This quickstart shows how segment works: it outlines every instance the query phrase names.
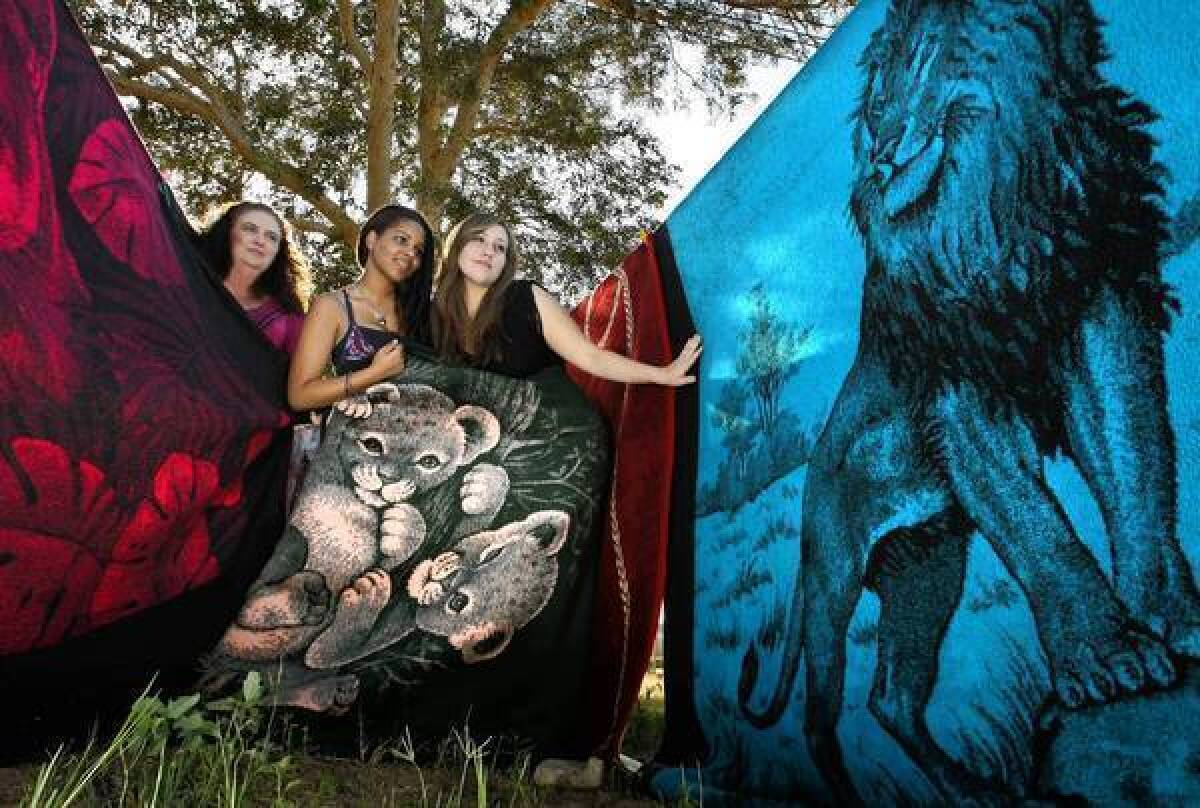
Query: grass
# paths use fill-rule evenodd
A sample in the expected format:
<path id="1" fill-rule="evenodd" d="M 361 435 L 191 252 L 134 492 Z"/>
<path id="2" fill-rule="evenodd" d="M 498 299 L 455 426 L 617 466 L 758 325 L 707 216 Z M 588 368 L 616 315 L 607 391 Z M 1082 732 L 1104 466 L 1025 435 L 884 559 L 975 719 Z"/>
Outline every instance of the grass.
<path id="1" fill-rule="evenodd" d="M 379 743 L 356 761 L 308 754 L 303 733 L 268 703 L 262 681 L 251 673 L 235 696 L 204 702 L 197 694 L 166 701 L 148 689 L 132 706 L 121 725 L 105 740 L 94 737 L 74 750 L 62 746 L 41 765 L 0 770 L 0 804 L 18 804 L 23 808 L 182 806 L 331 806 L 358 805 L 436 808 L 552 806 L 571 805 L 636 806 L 660 804 L 637 793 L 635 782 L 614 772 L 600 792 L 566 792 L 539 788 L 532 782 L 533 762 L 528 755 L 503 753 L 493 739 L 475 739 L 466 726 L 436 744 L 418 745 L 410 734 Z M 663 729 L 663 693 L 661 679 L 651 672 L 631 722 L 624 751 L 646 758 L 655 752 Z M 693 805 L 688 796 L 675 805 Z"/>

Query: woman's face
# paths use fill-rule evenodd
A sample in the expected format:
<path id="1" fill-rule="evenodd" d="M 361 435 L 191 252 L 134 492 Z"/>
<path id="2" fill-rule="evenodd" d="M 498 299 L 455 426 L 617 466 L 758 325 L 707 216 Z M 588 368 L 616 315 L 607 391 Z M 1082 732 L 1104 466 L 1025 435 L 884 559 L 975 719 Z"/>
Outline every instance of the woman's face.
<path id="1" fill-rule="evenodd" d="M 365 242 L 368 254 L 368 265 L 373 265 L 394 283 L 399 283 L 407 279 L 418 270 L 422 256 L 426 247 L 424 230 L 420 224 L 411 220 L 400 220 L 381 232 L 372 231 L 367 233 Z"/>
<path id="2" fill-rule="evenodd" d="M 231 232 L 230 247 L 232 265 L 240 265 L 257 273 L 265 271 L 275 259 L 279 251 L 282 238 L 282 229 L 276 218 L 268 212 L 260 210 L 251 210 L 242 213 L 236 217 Z"/>
<path id="3" fill-rule="evenodd" d="M 504 269 L 508 257 L 510 245 L 507 231 L 503 226 L 493 225 L 470 237 L 461 249 L 458 260 L 460 270 L 468 281 L 478 286 L 489 287 L 499 278 Z"/>

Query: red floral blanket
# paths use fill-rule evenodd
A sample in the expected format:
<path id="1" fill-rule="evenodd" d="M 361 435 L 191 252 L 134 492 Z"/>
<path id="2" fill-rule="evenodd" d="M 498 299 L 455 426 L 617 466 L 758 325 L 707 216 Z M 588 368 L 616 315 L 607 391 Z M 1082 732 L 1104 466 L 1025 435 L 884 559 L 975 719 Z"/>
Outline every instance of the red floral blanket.
<path id="1" fill-rule="evenodd" d="M 0 467 L 0 660 L 54 647 L 74 667 L 80 659 L 68 652 L 73 640 L 111 628 L 99 657 L 141 659 L 156 607 L 198 592 L 197 611 L 208 618 L 153 639 L 155 665 L 193 657 L 220 631 L 214 607 L 232 609 L 282 525 L 280 487 L 286 415 L 281 404 L 283 358 L 260 341 L 246 338 L 250 324 L 204 273 L 177 234 L 169 194 L 75 24 L 57 0 L 0 1 L 0 110 Z"/>

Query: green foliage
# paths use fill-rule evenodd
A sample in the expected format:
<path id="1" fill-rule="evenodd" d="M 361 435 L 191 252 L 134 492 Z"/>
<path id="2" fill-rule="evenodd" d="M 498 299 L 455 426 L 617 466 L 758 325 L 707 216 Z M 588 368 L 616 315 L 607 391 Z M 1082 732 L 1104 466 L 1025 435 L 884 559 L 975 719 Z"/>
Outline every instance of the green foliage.
<path id="1" fill-rule="evenodd" d="M 415 743 L 411 734 L 377 747 L 361 761 L 323 759 L 307 756 L 286 723 L 281 731 L 261 678 L 252 672 L 234 696 L 206 702 L 197 694 L 166 700 L 146 693 L 134 703 L 121 726 L 103 747 L 94 739 L 76 754 L 61 748 L 34 774 L 21 803 L 22 808 L 193 806 L 375 805 L 462 808 L 469 806 L 546 806 L 562 804 L 560 791 L 534 786 L 530 753 L 515 748 L 513 739 L 474 739 L 466 726 L 437 742 Z M 634 716 L 636 753 L 649 755 L 656 749 L 664 726 L 662 685 L 646 693 Z M 613 775 L 606 786 L 616 804 L 647 804 L 634 798 L 637 785 Z M 610 804 L 605 797 L 595 804 Z"/>
<path id="2" fill-rule="evenodd" d="M 90 742 L 80 754 L 68 755 L 61 748 L 39 770 L 21 805 L 27 808 L 64 808 L 73 804 L 123 806 L 228 806 L 285 804 L 297 781 L 292 760 L 269 741 L 272 713 L 263 702 L 264 688 L 257 673 L 248 674 L 238 695 L 203 705 L 196 693 L 168 701 L 146 694 L 137 700 L 113 738 L 101 750 Z"/>
<path id="3" fill-rule="evenodd" d="M 528 274 L 575 294 L 616 265 L 653 221 L 678 173 L 640 121 L 639 112 L 699 98 L 720 113 L 745 101 L 746 68 L 753 62 L 804 58 L 824 37 L 850 0 L 773 0 L 761 3 L 658 3 L 569 0 L 486 2 L 479 0 L 399 0 L 395 3 L 397 52 L 393 65 L 379 61 L 377 37 L 388 2 L 347 1 L 343 17 L 335 0 L 287 0 L 267 3 L 233 0 L 76 0 L 79 19 L 157 161 L 189 208 L 198 212 L 231 197 L 249 195 L 273 202 L 302 231 L 321 289 L 341 283 L 355 271 L 348 246 L 371 198 L 414 200 L 439 230 L 472 209 L 491 209 L 517 223 Z M 696 70 L 681 68 L 675 51 L 681 44 L 700 49 L 705 56 Z M 394 82 L 394 94 L 374 97 L 370 83 L 378 78 Z M 387 154 L 368 152 L 373 131 Z M 493 45 L 501 48 L 495 61 L 485 59 Z"/>
<path id="4" fill-rule="evenodd" d="M 747 474 L 749 455 L 761 430 L 759 422 L 749 417 L 746 409 L 749 401 L 749 392 L 744 384 L 736 380 L 723 383 L 717 401 L 712 409 L 712 424 L 723 434 L 722 446 L 726 451 L 739 480 L 744 480 Z"/>
<path id="5" fill-rule="evenodd" d="M 773 434 L 756 442 L 743 457 L 728 456 L 719 464 L 716 478 L 699 486 L 697 500 L 697 516 L 701 517 L 721 511 L 732 513 L 751 501 L 777 481 L 808 462 L 819 431 L 819 424 L 805 431 L 794 414 L 784 408 Z"/>
<path id="6" fill-rule="evenodd" d="M 752 287 L 750 298 L 751 316 L 740 336 L 740 348 L 736 364 L 738 377 L 724 383 L 711 410 L 711 423 L 722 435 L 722 446 L 727 453 L 719 465 L 716 479 L 700 487 L 697 504 L 700 517 L 722 510 L 735 511 L 776 481 L 807 462 L 818 434 L 813 428 L 807 431 L 798 423 L 795 415 L 781 405 L 782 389 L 802 364 L 812 327 L 800 327 L 779 317 L 774 310 L 762 284 Z"/>

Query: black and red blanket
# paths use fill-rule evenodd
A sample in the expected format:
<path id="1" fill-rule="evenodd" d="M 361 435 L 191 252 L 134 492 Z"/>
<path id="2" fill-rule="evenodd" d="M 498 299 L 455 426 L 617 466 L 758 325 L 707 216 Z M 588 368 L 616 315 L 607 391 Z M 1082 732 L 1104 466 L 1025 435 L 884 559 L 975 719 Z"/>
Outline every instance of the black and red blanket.
<path id="1" fill-rule="evenodd" d="M 0 690 L 22 694 L 19 707 L 36 720 L 56 710 L 80 714 L 107 698 L 126 699 L 153 675 L 184 688 L 246 605 L 245 597 L 284 534 L 283 492 L 290 429 L 283 397 L 285 358 L 266 343 L 190 247 L 183 218 L 80 31 L 60 0 L 0 0 L 0 309 Z M 614 470 L 598 479 L 593 560 L 586 576 L 588 634 L 578 673 L 584 692 L 575 741 L 580 750 L 611 752 L 617 747 L 649 658 L 663 594 L 676 444 L 675 391 L 606 383 L 572 371 L 576 382 L 608 422 Z M 575 312 L 590 339 L 645 361 L 665 362 L 689 329 L 672 321 L 652 243 L 647 242 Z"/>

